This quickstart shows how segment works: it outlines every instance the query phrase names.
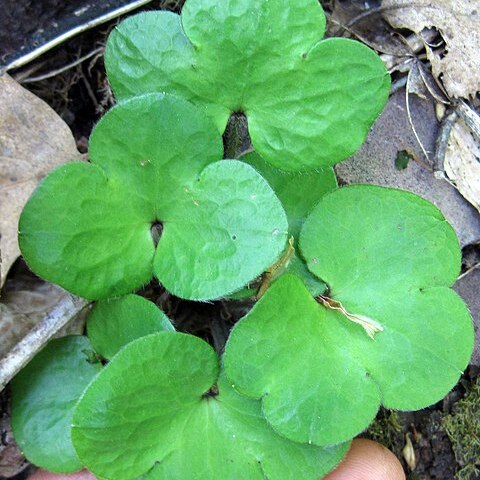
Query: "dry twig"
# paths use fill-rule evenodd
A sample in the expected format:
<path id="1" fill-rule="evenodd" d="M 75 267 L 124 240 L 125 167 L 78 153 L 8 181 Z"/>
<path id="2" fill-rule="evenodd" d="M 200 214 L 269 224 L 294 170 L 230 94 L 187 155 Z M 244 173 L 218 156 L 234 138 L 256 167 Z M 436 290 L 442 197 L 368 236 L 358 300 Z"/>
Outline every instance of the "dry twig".
<path id="1" fill-rule="evenodd" d="M 69 295 L 61 300 L 9 353 L 9 354 L 0 361 L 0 392 L 4 388 L 9 381 L 15 376 L 18 371 L 26 365 L 42 347 L 87 305 L 89 301 Z"/>
<path id="2" fill-rule="evenodd" d="M 104 51 L 104 46 L 97 48 L 86 54 L 82 56 L 70 63 L 59 68 L 43 74 L 32 77 L 20 78 L 14 78 L 18 81 L 23 84 L 28 83 L 32 83 L 42 81 L 51 78 L 60 74 L 78 65 L 100 53 Z"/>

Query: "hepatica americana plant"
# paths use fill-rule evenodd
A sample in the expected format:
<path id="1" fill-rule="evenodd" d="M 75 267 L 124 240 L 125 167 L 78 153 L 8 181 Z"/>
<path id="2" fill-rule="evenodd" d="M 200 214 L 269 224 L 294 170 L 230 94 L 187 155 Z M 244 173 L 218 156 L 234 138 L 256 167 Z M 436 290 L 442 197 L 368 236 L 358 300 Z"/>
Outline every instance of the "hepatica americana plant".
<path id="1" fill-rule="evenodd" d="M 90 141 L 90 162 L 67 163 L 47 176 L 26 205 L 20 221 L 19 240 L 24 257 L 34 272 L 74 293 L 97 302 L 89 318 L 86 337 L 68 337 L 51 342 L 13 381 L 13 427 L 18 442 L 31 462 L 53 471 L 70 472 L 87 466 L 98 478 L 116 480 L 205 479 L 318 480 L 331 470 L 348 450 L 349 440 L 369 426 L 380 405 L 399 410 L 420 409 L 441 399 L 455 384 L 468 362 L 474 344 L 470 312 L 451 288 L 460 269 L 461 253 L 453 230 L 434 206 L 410 193 L 376 186 L 356 185 L 338 188 L 332 166 L 356 151 L 388 98 L 390 80 L 381 61 L 363 44 L 340 38 L 322 40 L 326 19 L 316 0 L 187 0 L 181 16 L 167 12 L 147 12 L 128 18 L 111 33 L 106 50 L 107 72 L 119 103 L 97 124 Z M 233 328 L 222 356 L 200 338 L 176 331 L 167 317 L 152 303 L 131 293 L 154 278 L 175 296 L 202 301 L 251 295 L 258 302 Z M 234 159 L 223 159 L 222 136 L 231 113 L 244 112 L 255 151 Z"/>

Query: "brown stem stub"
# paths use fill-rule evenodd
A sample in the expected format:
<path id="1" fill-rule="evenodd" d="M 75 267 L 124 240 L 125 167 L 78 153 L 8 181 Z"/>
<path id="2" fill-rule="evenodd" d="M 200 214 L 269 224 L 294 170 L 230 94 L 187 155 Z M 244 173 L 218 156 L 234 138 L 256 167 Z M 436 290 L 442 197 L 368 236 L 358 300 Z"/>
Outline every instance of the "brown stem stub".
<path id="1" fill-rule="evenodd" d="M 256 300 L 259 300 L 264 294 L 272 282 L 285 271 L 289 264 L 295 253 L 294 241 L 293 237 L 290 237 L 286 248 L 279 259 L 271 266 L 266 270 L 262 276 L 262 282 L 258 291 L 256 295 Z"/>
<path id="2" fill-rule="evenodd" d="M 203 394 L 202 398 L 207 399 L 212 398 L 218 396 L 219 392 L 218 387 L 215 383 L 205 394 Z"/>
<path id="3" fill-rule="evenodd" d="M 153 222 L 150 229 L 153 242 L 155 246 L 155 248 L 158 244 L 163 230 L 163 225 L 160 221 L 157 221 Z"/>

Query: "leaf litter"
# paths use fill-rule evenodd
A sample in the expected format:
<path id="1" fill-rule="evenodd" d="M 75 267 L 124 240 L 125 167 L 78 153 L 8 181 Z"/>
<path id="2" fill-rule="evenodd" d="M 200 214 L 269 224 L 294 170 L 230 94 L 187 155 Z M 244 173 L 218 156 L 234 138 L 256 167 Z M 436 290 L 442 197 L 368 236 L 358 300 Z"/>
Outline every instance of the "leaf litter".
<path id="1" fill-rule="evenodd" d="M 480 20 L 480 7 L 477 1 L 465 0 L 440 0 L 433 2 L 425 0 L 413 3 L 409 0 L 384 0 L 382 4 L 385 17 L 394 28 L 406 28 L 415 32 L 420 35 L 427 29 L 434 28 L 439 32 L 444 41 L 444 45 L 438 45 L 425 44 L 427 57 L 431 64 L 434 76 L 442 82 L 449 95 L 454 98 L 473 98 L 480 89 L 480 57 L 478 53 L 478 46 L 480 42 L 480 31 L 478 27 Z"/>
<path id="2" fill-rule="evenodd" d="M 18 220 L 24 205 L 34 189 L 48 172 L 58 165 L 80 157 L 75 140 L 68 126 L 47 104 L 24 88 L 6 74 L 0 78 L 0 210 L 0 240 L 1 262 L 0 287 L 4 284 L 8 271 L 20 254 L 17 240 Z"/>
<path id="3" fill-rule="evenodd" d="M 418 170 L 418 165 L 416 161 L 415 161 L 408 163 L 407 167 L 412 168 L 416 168 L 417 172 Z M 478 270 L 475 269 L 470 272 L 469 271 L 468 278 L 466 275 L 465 279 L 470 279 Z M 462 217 L 464 216 L 465 210 L 462 206 L 459 211 L 459 216 Z M 464 240 L 468 243 L 470 243 L 466 240 L 474 241 L 476 240 L 472 240 L 472 236 L 469 234 Z M 472 231 L 472 223 L 469 223 L 469 226 L 467 226 L 467 231 Z M 470 286 L 473 287 L 472 292 L 475 290 L 474 285 L 478 285 L 478 281 L 472 283 L 474 284 Z M 343 4 L 356 3 L 356 2 L 347 1 L 345 2 L 341 2 L 343 6 Z M 433 474 L 433 478 L 441 478 L 442 476 L 439 477 L 435 476 L 435 472 L 434 474 L 432 469 L 431 473 L 430 471 L 428 472 Z M 470 219 L 474 221 L 476 217 L 478 220 L 478 217 L 472 216 Z M 0 205 L 3 204 L 2 197 L 0 196 Z M 408 142 L 411 142 L 412 140 L 411 136 L 410 135 Z M 461 202 L 457 203 L 455 201 L 455 205 L 459 206 Z M 422 154 L 418 152 L 418 147 L 417 149 L 417 155 L 421 155 Z M 0 194 L 1 194 L 2 187 L 0 183 Z M 464 207 L 466 204 L 467 206 L 466 202 L 463 202 Z M 424 170 L 425 176 L 427 176 L 427 171 L 426 173 Z M 430 179 L 427 183 L 432 183 Z M 455 207 L 451 208 L 454 212 L 455 208 Z M 336 4 L 340 4 L 340 2 L 335 2 Z M 388 142 L 388 140 L 384 140 L 384 142 Z M 447 167 L 445 164 L 445 168 L 447 171 Z M 441 196 L 441 192 L 439 192 L 439 196 Z M 366 5 L 370 2 L 365 2 Z M 2 213 L 1 217 L 3 217 L 3 210 Z M 449 142 L 450 145 L 453 142 Z M 428 172 L 429 176 L 431 172 Z M 2 169 L 2 174 L 3 172 L 3 167 Z M 375 2 L 373 3 L 377 3 L 379 2 Z M 386 47 L 384 50 L 386 51 Z M 417 468 L 417 472 L 418 474 L 418 470 Z M 416 100 L 413 101 L 416 102 Z M 445 471 L 442 472 L 445 473 Z M 414 115 L 415 117 L 415 112 Z M 431 118 L 433 117 L 428 117 Z M 415 147 L 410 147 L 413 148 Z M 449 175 L 451 174 L 450 172 Z M 445 183 L 447 182 L 442 182 Z M 468 214 L 467 217 L 469 216 Z"/>
<path id="4" fill-rule="evenodd" d="M 17 241 L 18 229 L 18 220 L 25 203 L 34 189 L 48 172 L 57 166 L 68 161 L 82 158 L 76 147 L 75 140 L 67 124 L 59 117 L 55 111 L 42 100 L 21 86 L 7 74 L 0 78 L 0 263 L 0 287 L 3 287 L 0 308 L 0 332 L 2 340 L 0 347 L 0 354 L 2 375 L 8 370 L 3 363 L 4 359 L 38 322 L 60 303 L 71 297 L 60 288 L 42 281 L 19 268 L 20 273 L 6 283 L 8 272 L 20 254 Z M 29 356 L 33 356 L 40 346 L 34 342 L 24 347 L 21 361 L 25 362 Z"/>

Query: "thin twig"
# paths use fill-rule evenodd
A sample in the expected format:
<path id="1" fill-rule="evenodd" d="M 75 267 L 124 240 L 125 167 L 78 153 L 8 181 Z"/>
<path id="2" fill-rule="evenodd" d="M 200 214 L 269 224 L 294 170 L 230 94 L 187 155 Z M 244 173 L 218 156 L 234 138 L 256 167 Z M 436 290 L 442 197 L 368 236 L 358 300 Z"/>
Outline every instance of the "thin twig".
<path id="1" fill-rule="evenodd" d="M 393 82 L 391 86 L 390 92 L 390 96 L 394 94 L 398 91 L 406 86 L 407 80 L 407 76 L 405 76 Z"/>
<path id="2" fill-rule="evenodd" d="M 415 127 L 411 116 L 409 98 L 409 85 L 411 81 L 412 71 L 414 70 L 410 70 L 408 74 L 406 85 L 405 93 L 406 99 L 406 105 L 407 115 L 408 121 L 416 139 L 426 159 L 431 165 L 431 160 L 421 140 L 420 139 Z M 431 172 L 431 167 L 423 162 L 420 162 L 424 168 Z"/>
<path id="3" fill-rule="evenodd" d="M 458 117 L 456 110 L 453 110 L 444 117 L 441 123 L 436 141 L 435 152 L 433 164 L 434 172 L 434 177 L 444 179 L 445 175 L 444 162 L 451 131 Z"/>
<path id="4" fill-rule="evenodd" d="M 104 56 L 105 47 L 105 43 L 102 43 L 100 47 L 97 48 L 98 52 L 94 55 L 92 59 L 89 63 L 87 69 L 88 74 L 92 77 L 92 71 L 98 60 Z"/>
<path id="5" fill-rule="evenodd" d="M 57 303 L 45 317 L 32 328 L 29 332 L 0 362 L 0 392 L 7 384 L 34 356 L 54 335 L 80 312 L 88 303 L 88 301 L 71 295 L 68 295 Z"/>
<path id="6" fill-rule="evenodd" d="M 0 74 L 25 65 L 57 46 L 73 37 L 90 29 L 114 19 L 151 2 L 153 0 L 135 0 L 130 3 L 105 14 L 76 27 L 62 34 L 21 57 L 14 60 L 3 68 L 0 72 Z"/>
<path id="7" fill-rule="evenodd" d="M 83 83 L 91 100 L 95 107 L 96 113 L 102 114 L 105 112 L 105 108 L 99 103 L 91 86 L 89 81 L 88 80 L 82 72 L 80 72 L 80 76 Z"/>
<path id="8" fill-rule="evenodd" d="M 478 142 L 480 142 L 480 117 L 477 112 L 470 107 L 464 100 L 460 99 L 457 109 L 458 113 L 469 127 L 472 133 Z"/>
<path id="9" fill-rule="evenodd" d="M 35 74 L 44 67 L 44 65 L 49 63 L 45 60 L 39 60 L 39 61 L 27 66 L 21 71 L 16 72 L 13 76 L 15 80 L 19 83 L 21 83 L 23 79 Z"/>
<path id="10" fill-rule="evenodd" d="M 104 46 L 95 49 L 85 55 L 66 65 L 59 68 L 38 76 L 26 78 L 19 81 L 22 83 L 32 83 L 37 82 L 51 78 L 64 72 L 82 63 L 92 57 L 104 51 Z"/>
<path id="11" fill-rule="evenodd" d="M 463 278 L 475 270 L 480 269 L 480 263 L 477 263 L 468 269 L 463 273 L 457 277 L 457 281 L 461 280 Z"/>

